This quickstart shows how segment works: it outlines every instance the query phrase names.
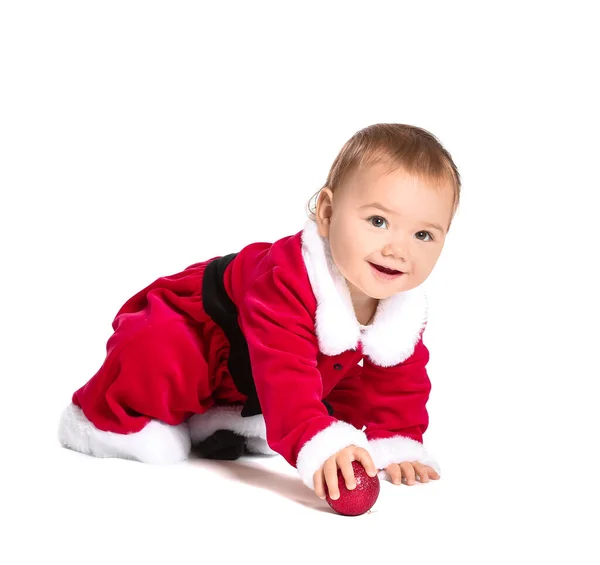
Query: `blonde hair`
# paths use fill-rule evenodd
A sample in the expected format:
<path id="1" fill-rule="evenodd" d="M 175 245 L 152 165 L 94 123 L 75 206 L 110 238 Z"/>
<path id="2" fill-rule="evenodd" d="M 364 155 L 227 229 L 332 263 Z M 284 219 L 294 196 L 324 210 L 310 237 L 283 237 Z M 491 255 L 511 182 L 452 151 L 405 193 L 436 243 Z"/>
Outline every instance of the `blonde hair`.
<path id="1" fill-rule="evenodd" d="M 364 166 L 370 166 L 377 163 L 387 166 L 385 173 L 391 173 L 401 168 L 410 174 L 424 176 L 437 183 L 450 181 L 454 189 L 454 199 L 453 216 L 459 204 L 461 188 L 460 174 L 450 154 L 441 144 L 435 136 L 426 130 L 415 126 L 393 123 L 379 123 L 364 128 L 355 133 L 344 145 L 336 157 L 331 167 L 325 183 L 309 200 L 308 211 L 311 219 L 315 219 L 315 206 L 322 188 L 329 187 L 333 192 L 344 183 L 350 174 Z"/>

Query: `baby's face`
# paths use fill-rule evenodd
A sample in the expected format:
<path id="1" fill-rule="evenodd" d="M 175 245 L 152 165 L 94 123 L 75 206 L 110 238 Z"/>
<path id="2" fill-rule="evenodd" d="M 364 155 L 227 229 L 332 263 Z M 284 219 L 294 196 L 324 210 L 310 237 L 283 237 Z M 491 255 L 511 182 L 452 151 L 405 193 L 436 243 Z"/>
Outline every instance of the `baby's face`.
<path id="1" fill-rule="evenodd" d="M 381 165 L 374 165 L 352 175 L 348 180 L 332 197 L 330 222 L 320 226 L 321 235 L 328 237 L 334 262 L 349 284 L 352 294 L 361 293 L 371 298 L 384 299 L 400 291 L 409 290 L 418 286 L 428 277 L 440 256 L 453 210 L 453 188 L 450 183 L 435 187 L 431 182 L 409 174 L 402 170 L 385 175 Z"/>

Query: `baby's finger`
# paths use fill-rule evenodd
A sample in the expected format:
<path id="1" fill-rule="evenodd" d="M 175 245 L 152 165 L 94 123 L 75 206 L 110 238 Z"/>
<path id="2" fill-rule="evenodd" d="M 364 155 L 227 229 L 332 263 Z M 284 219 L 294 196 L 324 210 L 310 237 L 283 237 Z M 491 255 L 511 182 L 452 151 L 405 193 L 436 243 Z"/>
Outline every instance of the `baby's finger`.
<path id="1" fill-rule="evenodd" d="M 337 460 L 337 464 L 342 474 L 347 490 L 353 490 L 356 486 L 356 482 L 353 468 L 351 463 L 352 459 L 348 456 L 340 456 Z"/>
<path id="2" fill-rule="evenodd" d="M 418 462 L 414 462 L 413 465 L 414 468 L 419 481 L 423 483 L 429 482 L 429 470 L 430 468 Z"/>
<path id="3" fill-rule="evenodd" d="M 391 464 L 385 469 L 389 476 L 393 484 L 397 485 L 401 484 L 402 480 L 402 473 L 399 465 L 394 463 L 395 464 Z"/>
<path id="4" fill-rule="evenodd" d="M 371 456 L 367 450 L 363 448 L 356 448 L 354 452 L 354 456 L 355 460 L 359 462 L 364 468 L 367 473 L 370 477 L 374 477 L 378 474 L 378 470 L 373 461 Z"/>
<path id="5" fill-rule="evenodd" d="M 440 478 L 440 476 L 438 472 L 436 470 L 429 466 L 426 466 L 427 470 L 428 470 L 428 474 L 431 479 L 436 480 Z"/>
<path id="6" fill-rule="evenodd" d="M 325 493 L 324 484 L 323 471 L 322 466 L 313 476 L 314 487 L 314 491 L 317 496 L 322 499 L 325 499 Z"/>
<path id="7" fill-rule="evenodd" d="M 323 472 L 326 485 L 329 495 L 332 500 L 336 500 L 340 497 L 339 491 L 337 470 L 338 468 L 336 463 L 335 458 L 332 457 L 326 461 L 323 467 Z"/>
<path id="8" fill-rule="evenodd" d="M 410 462 L 404 462 L 399 464 L 402 471 L 403 476 L 405 479 L 407 485 L 413 485 L 415 482 L 415 472 L 413 467 Z"/>

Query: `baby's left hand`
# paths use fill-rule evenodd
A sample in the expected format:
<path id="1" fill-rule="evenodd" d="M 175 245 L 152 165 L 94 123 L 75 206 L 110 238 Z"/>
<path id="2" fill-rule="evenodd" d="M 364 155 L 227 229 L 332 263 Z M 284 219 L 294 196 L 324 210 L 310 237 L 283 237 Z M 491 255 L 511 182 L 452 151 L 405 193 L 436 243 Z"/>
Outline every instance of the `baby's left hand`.
<path id="1" fill-rule="evenodd" d="M 440 476 L 432 467 L 424 465 L 418 462 L 403 462 L 399 464 L 394 463 L 389 465 L 385 469 L 394 484 L 400 484 L 404 481 L 407 485 L 414 485 L 416 476 L 423 483 L 429 482 L 430 479 L 435 480 L 439 479 Z"/>

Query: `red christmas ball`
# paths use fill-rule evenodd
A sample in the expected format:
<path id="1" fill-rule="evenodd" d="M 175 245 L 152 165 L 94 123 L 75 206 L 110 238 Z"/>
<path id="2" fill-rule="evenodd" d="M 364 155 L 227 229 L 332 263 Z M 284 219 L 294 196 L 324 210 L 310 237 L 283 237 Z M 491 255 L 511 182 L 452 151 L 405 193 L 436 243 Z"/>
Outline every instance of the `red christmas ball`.
<path id="1" fill-rule="evenodd" d="M 356 485 L 355 489 L 351 490 L 347 490 L 341 470 L 338 469 L 338 482 L 340 495 L 337 500 L 332 500 L 326 491 L 326 500 L 331 508 L 340 514 L 348 516 L 357 516 L 363 514 L 372 508 L 378 498 L 380 490 L 380 482 L 378 476 L 370 477 L 359 462 L 353 460 L 352 465 L 354 473 Z"/>

